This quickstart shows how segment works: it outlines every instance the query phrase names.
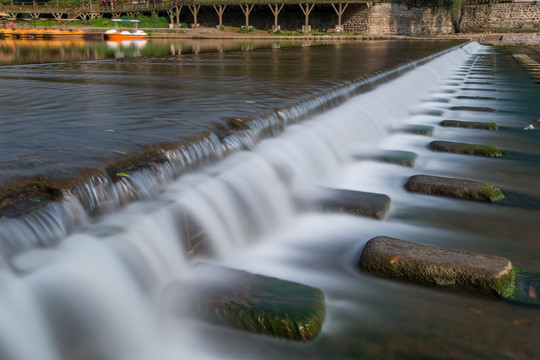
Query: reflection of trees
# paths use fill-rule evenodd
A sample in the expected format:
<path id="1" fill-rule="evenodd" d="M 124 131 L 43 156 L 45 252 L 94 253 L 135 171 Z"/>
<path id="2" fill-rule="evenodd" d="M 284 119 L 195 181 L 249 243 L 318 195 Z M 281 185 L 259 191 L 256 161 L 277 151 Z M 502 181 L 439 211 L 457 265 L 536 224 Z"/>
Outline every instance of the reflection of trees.
<path id="1" fill-rule="evenodd" d="M 89 42 L 82 40 L 41 40 L 19 39 L 2 39 L 0 43 L 0 64 L 23 64 L 70 61 L 95 60 L 142 57 L 147 56 L 160 56 L 196 54 L 215 52 L 223 52 L 249 50 L 278 47 L 286 47 L 298 45 L 298 41 L 277 41 L 257 40 L 246 42 L 229 39 L 219 40 L 221 39 L 198 40 L 189 39 L 183 40 L 152 40 L 139 44 L 131 42 L 124 44 L 114 44 L 103 42 Z"/>
<path id="2" fill-rule="evenodd" d="M 0 41 L 0 64 L 21 64 L 65 61 L 84 60 L 91 58 L 99 58 L 99 49 L 94 47 L 88 47 L 83 40 L 30 40 L 18 39 L 14 40 L 7 39 Z"/>

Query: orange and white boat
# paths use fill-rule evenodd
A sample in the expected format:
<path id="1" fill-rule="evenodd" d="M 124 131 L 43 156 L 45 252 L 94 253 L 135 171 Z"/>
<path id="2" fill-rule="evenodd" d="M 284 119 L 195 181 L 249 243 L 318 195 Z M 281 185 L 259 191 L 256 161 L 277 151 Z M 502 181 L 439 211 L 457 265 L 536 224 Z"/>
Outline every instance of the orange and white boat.
<path id="1" fill-rule="evenodd" d="M 115 24 L 115 29 L 107 30 L 104 35 L 106 40 L 116 41 L 127 40 L 133 40 L 138 39 L 142 40 L 147 38 L 147 33 L 141 30 L 137 29 L 139 21 L 140 20 L 111 19 Z M 118 25 L 120 23 L 131 23 L 135 25 L 135 29 L 123 30 L 119 30 Z"/>

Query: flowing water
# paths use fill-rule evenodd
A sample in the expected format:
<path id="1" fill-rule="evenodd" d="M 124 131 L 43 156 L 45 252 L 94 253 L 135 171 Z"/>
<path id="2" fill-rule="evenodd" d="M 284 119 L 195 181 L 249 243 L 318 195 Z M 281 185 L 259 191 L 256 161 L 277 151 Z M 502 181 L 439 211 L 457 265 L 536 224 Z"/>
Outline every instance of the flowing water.
<path id="1" fill-rule="evenodd" d="M 538 87 L 505 50 L 467 43 L 425 61 L 394 68 L 405 60 L 395 58 L 396 48 L 384 42 L 221 54 L 179 58 L 171 57 L 2 67 L 1 83 L 26 88 L 31 105 L 19 109 L 29 123 L 41 109 L 46 114 L 41 123 L 78 135 L 74 145 L 56 144 L 62 149 L 78 148 L 89 157 L 77 156 L 79 162 L 99 160 L 99 152 L 114 144 L 124 151 L 132 150 L 134 136 L 138 145 L 201 130 L 196 125 L 229 116 L 259 119 L 243 136 L 207 137 L 200 145 L 168 153 L 169 162 L 122 179 L 113 185 L 99 178 L 62 202 L 30 215 L 1 222 L 0 303 L 0 359 L 274 359 L 538 359 L 539 309 L 472 294 L 423 287 L 362 274 L 356 267 L 360 249 L 372 236 L 385 235 L 434 246 L 466 250 L 507 257 L 518 267 L 540 272 L 539 203 L 522 201 L 506 206 L 410 194 L 402 188 L 408 176 L 420 173 L 488 181 L 526 199 L 539 199 L 539 132 L 520 130 L 539 116 Z M 163 295 L 172 284 L 189 293 L 191 284 L 204 280 L 193 273 L 184 246 L 183 213 L 188 213 L 204 230 L 211 248 L 205 261 L 319 287 L 326 295 L 326 319 L 320 335 L 311 343 L 298 343 L 206 324 L 184 314 L 181 306 L 163 306 Z M 313 202 L 321 186 L 385 193 L 393 199 L 388 215 L 381 221 L 347 215 L 320 213 Z M 490 159 L 430 152 L 425 146 L 434 139 L 491 144 L 504 149 L 506 157 Z M 418 154 L 417 166 L 410 168 L 357 158 L 380 149 L 413 151 Z M 497 132 L 438 127 L 441 119 L 495 121 L 503 128 Z M 199 108 L 176 104 L 175 89 L 185 80 L 187 87 L 198 86 Z M 433 137 L 396 131 L 409 124 L 434 126 Z M 102 140 L 104 128 L 125 131 L 125 142 Z M 383 57 L 359 61 L 359 51 L 368 51 L 363 46 L 383 49 Z M 215 160 L 179 176 L 178 168 L 207 157 Z M 142 92 L 164 106 L 145 113 L 148 104 L 135 98 Z M 67 108 L 53 112 L 50 96 L 65 96 Z M 43 145 L 36 134 L 36 150 L 44 160 L 54 148 Z M 418 51 L 413 59 L 429 55 L 418 43 L 398 44 Z M 6 153 L 6 169 L 26 151 Z M 22 137 L 38 130 L 22 126 L 9 134 Z M 268 138 L 259 136 L 264 126 L 280 129 Z M 156 117 L 155 129 L 148 120 L 132 119 L 135 115 Z M 13 116 L 16 109 L 3 99 L 2 108 Z M 73 93 L 89 101 L 86 108 L 79 100 L 68 102 Z M 155 83 L 152 68 L 167 69 Z M 481 112 L 465 107 L 490 107 L 499 112 Z M 167 120 L 169 110 L 171 118 L 191 119 L 181 125 Z M 46 86 L 54 88 L 43 98 L 35 95 Z M 221 81 L 224 72 L 236 74 L 235 80 Z M 368 79 L 360 77 L 367 72 L 378 72 Z M 107 87 L 111 97 L 99 95 Z M 75 112 L 85 120 L 73 121 Z M 95 120 L 96 112 L 108 120 Z M 115 83 L 115 76 L 123 77 L 121 84 Z M 62 127 L 83 127 L 66 131 Z"/>

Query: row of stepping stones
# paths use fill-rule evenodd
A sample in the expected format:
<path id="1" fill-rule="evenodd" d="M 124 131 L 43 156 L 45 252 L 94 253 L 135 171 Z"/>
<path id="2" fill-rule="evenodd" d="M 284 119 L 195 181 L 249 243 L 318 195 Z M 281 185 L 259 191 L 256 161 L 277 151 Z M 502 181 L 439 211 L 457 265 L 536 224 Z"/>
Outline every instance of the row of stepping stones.
<path id="1" fill-rule="evenodd" d="M 167 293 L 177 300 L 173 303 L 187 304 L 193 315 L 208 322 L 247 331 L 275 336 L 298 341 L 311 341 L 319 334 L 325 317 L 325 296 L 321 290 L 302 284 L 217 266 L 198 263 L 193 270 L 204 274 L 198 279 L 207 279 L 189 287 L 189 291 L 185 291 L 184 284 L 173 284 Z M 500 257 L 456 250 L 436 248 L 380 235 L 368 241 L 360 254 L 359 263 L 360 270 L 386 277 L 432 286 L 443 286 L 447 288 L 458 288 L 534 306 L 539 306 L 540 275 L 515 268 L 508 259 Z M 423 175 L 419 174 L 409 178 L 403 187 L 409 192 L 496 203 L 506 199 L 505 192 L 489 183 L 460 179 Z M 324 188 L 316 200 L 322 211 L 345 213 L 382 220 L 387 212 L 391 200 L 387 195 L 342 189 Z M 433 151 L 492 157 L 503 157 L 503 152 L 493 146 L 442 141 L 433 141 L 427 147 Z M 356 156 L 358 160 L 369 159 L 411 167 L 415 167 L 416 153 L 394 150 L 368 155 Z M 188 243 L 186 249 L 191 256 L 204 242 L 204 231 L 184 213 Z M 439 126 L 473 129 L 500 130 L 496 123 L 443 120 Z M 431 136 L 434 128 L 430 126 L 412 125 L 398 131 Z M 481 107 L 478 111 L 497 111 Z M 468 107 L 453 110 L 476 110 Z"/>
<path id="2" fill-rule="evenodd" d="M 508 259 L 500 257 L 456 250 L 435 248 L 384 236 L 379 236 L 368 241 L 361 253 L 358 266 L 363 271 L 391 278 L 432 286 L 440 286 L 464 289 L 478 293 L 502 298 L 519 303 L 540 307 L 539 295 L 540 291 L 540 274 L 515 268 Z M 506 199 L 505 192 L 489 183 L 469 180 L 423 175 L 416 175 L 409 178 L 405 184 L 405 189 L 410 192 L 487 202 L 499 202 Z M 491 157 L 503 157 L 503 152 L 493 146 L 481 144 L 471 144 L 443 141 L 433 141 L 427 146 L 432 151 Z M 499 130 L 498 124 L 490 122 L 475 122 L 452 120 L 443 120 L 439 126 L 487 130 Z M 424 127 L 413 126 L 404 130 L 416 134 L 431 135 L 433 131 Z M 449 110 L 459 110 L 497 112 L 488 108 L 454 108 Z M 504 205 L 512 205 L 507 200 Z M 540 64 L 537 68 L 540 76 Z"/>
<path id="3" fill-rule="evenodd" d="M 320 289 L 298 283 L 207 264 L 198 263 L 193 271 L 205 273 L 199 279 L 214 279 L 199 282 L 186 291 L 183 284 L 174 284 L 168 293 L 183 299 L 174 303 L 187 304 L 194 316 L 217 325 L 299 341 L 311 341 L 319 334 L 325 317 L 325 295 Z M 538 295 L 540 288 L 539 274 L 517 269 L 506 258 L 456 250 L 436 248 L 380 235 L 368 241 L 361 253 L 359 260 L 359 270 L 386 277 L 414 282 L 425 285 L 464 289 L 481 294 L 508 299 L 515 302 L 539 306 Z M 404 186 L 408 192 L 452 197 L 476 201 L 495 202 L 506 197 L 500 189 L 488 183 L 468 180 L 422 175 L 410 176 Z M 318 201 L 323 211 L 347 213 L 382 220 L 390 204 L 388 195 L 341 189 L 321 189 L 321 195 Z M 416 154 L 404 151 L 385 151 L 368 157 L 390 163 L 413 167 Z M 499 129 L 494 123 L 472 123 L 443 121 L 440 125 L 491 130 Z M 492 155 L 460 150 L 462 146 L 443 150 L 457 153 L 490 156 L 501 156 L 503 152 Z M 201 229 L 190 229 L 199 235 Z"/>

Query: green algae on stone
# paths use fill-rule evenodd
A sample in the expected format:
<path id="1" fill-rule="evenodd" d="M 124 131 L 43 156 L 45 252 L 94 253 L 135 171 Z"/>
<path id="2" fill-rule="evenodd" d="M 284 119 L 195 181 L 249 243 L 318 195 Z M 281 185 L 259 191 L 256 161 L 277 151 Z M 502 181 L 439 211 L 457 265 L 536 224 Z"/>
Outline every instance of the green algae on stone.
<path id="1" fill-rule="evenodd" d="M 206 284 L 198 283 L 198 290 L 194 292 L 192 302 L 196 315 L 209 322 L 242 330 L 270 335 L 297 341 L 311 341 L 317 336 L 321 329 L 325 316 L 325 297 L 323 292 L 319 289 L 298 283 L 227 268 L 202 264 L 198 264 L 205 273 L 204 279 L 211 275 L 214 280 Z"/>
<path id="2" fill-rule="evenodd" d="M 447 152 L 451 153 L 471 155 L 489 157 L 498 157 L 503 156 L 502 151 L 495 147 L 490 145 L 476 144 L 461 143 L 457 142 L 441 141 L 434 141 L 428 144 L 428 148 L 433 151 L 440 152 Z"/>
<path id="3" fill-rule="evenodd" d="M 405 189 L 410 192 L 431 195 L 437 195 L 486 202 L 491 202 L 503 199 L 505 196 L 501 190 L 489 183 L 469 180 L 425 175 L 414 175 L 409 178 L 405 185 Z"/>
<path id="4" fill-rule="evenodd" d="M 418 156 L 416 153 L 408 151 L 394 150 L 382 150 L 381 152 L 369 154 L 353 155 L 356 160 L 373 160 L 408 167 L 414 167 Z"/>
<path id="5" fill-rule="evenodd" d="M 507 297 L 514 289 L 514 274 L 511 262 L 504 258 L 463 251 L 437 248 L 388 237 L 380 236 L 369 240 L 362 251 L 359 261 L 359 266 L 362 271 L 379 274 L 387 277 L 410 281 L 421 284 L 435 286 L 450 286 L 474 291 L 489 295 L 501 297 Z"/>
<path id="6" fill-rule="evenodd" d="M 207 132 L 176 142 L 148 145 L 137 151 L 129 153 L 123 153 L 121 157 L 114 156 L 103 160 L 103 168 L 87 169 L 81 169 L 61 168 L 52 176 L 48 174 L 26 177 L 15 178 L 6 183 L 0 185 L 0 216 L 11 217 L 18 217 L 46 206 L 52 202 L 61 201 L 66 193 L 71 193 L 75 196 L 79 196 L 77 189 L 78 185 L 83 184 L 92 178 L 107 177 L 114 182 L 129 178 L 131 174 L 139 170 L 150 169 L 156 172 L 161 172 L 159 165 L 169 161 L 166 152 L 196 143 L 211 135 Z M 186 170 L 196 165 L 187 164 Z"/>
<path id="7" fill-rule="evenodd" d="M 445 127 L 454 127 L 474 129 L 491 130 L 499 130 L 499 126 L 493 122 L 476 122 L 470 121 L 448 120 L 442 120 L 439 125 Z"/>
<path id="8" fill-rule="evenodd" d="M 345 213 L 379 219 L 383 219 L 390 205 L 390 199 L 387 195 L 353 190 L 339 189 L 322 189 L 322 195 L 319 197 L 318 202 L 326 212 L 336 212 Z"/>
<path id="9" fill-rule="evenodd" d="M 76 179 L 58 179 L 47 176 L 36 176 L 34 177 L 24 177 L 13 179 L 8 183 L 0 185 L 0 216 L 13 217 L 17 217 L 45 206 L 51 202 L 56 201 L 62 201 L 65 191 L 77 184 Z"/>

